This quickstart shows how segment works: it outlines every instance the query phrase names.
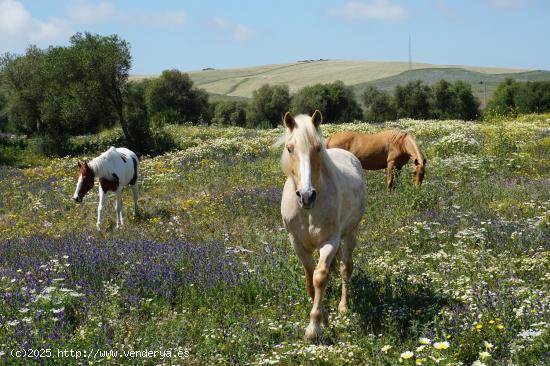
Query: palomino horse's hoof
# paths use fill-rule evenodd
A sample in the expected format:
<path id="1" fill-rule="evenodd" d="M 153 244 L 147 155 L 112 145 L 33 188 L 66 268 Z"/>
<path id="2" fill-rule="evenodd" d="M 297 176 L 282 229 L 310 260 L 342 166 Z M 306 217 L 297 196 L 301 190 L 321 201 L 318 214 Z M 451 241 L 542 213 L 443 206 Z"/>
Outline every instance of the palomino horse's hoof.
<path id="1" fill-rule="evenodd" d="M 310 323 L 306 329 L 305 335 L 304 336 L 304 340 L 309 342 L 316 343 L 319 341 L 322 335 L 322 329 L 320 325 L 316 324 Z"/>

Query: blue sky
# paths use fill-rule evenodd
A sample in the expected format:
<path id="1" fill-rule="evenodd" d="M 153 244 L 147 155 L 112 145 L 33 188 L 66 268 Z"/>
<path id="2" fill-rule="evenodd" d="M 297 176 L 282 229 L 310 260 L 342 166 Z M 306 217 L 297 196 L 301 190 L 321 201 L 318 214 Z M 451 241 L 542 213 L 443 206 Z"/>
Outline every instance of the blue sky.
<path id="1" fill-rule="evenodd" d="M 442 64 L 509 67 L 550 70 L 550 0 L 420 0 L 416 1 L 378 0 L 339 1 L 335 0 L 302 1 L 298 0 L 258 1 L 169 0 L 157 1 L 134 0 L 108 1 L 78 0 L 0 0 L 0 52 L 22 52 L 30 42 L 44 48 L 49 45 L 66 45 L 70 36 L 78 31 L 88 31 L 105 35 L 114 33 L 131 42 L 134 74 L 156 74 L 165 69 L 196 70 L 206 67 L 225 68 L 289 62 L 305 59 L 330 59 L 408 61 L 408 37 L 411 36 L 413 61 Z"/>

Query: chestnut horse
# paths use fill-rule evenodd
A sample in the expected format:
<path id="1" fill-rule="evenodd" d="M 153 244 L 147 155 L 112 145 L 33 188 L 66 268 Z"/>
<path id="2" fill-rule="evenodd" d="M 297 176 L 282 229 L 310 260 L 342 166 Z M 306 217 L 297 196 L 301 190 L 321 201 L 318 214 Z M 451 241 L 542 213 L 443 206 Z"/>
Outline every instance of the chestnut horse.
<path id="1" fill-rule="evenodd" d="M 107 192 L 112 191 L 116 193 L 116 206 L 117 218 L 116 222 L 117 228 L 123 225 L 122 204 L 122 190 L 124 186 L 131 185 L 132 189 L 134 204 L 134 211 L 136 216 L 138 211 L 137 200 L 137 187 L 138 167 L 139 161 L 135 153 L 128 149 L 111 147 L 111 148 L 89 162 L 79 163 L 80 175 L 78 179 L 77 186 L 73 198 L 77 202 L 81 202 L 85 194 L 93 187 L 95 178 L 97 175 L 100 184 L 97 223 L 97 229 L 100 230 L 102 213 L 106 198 Z"/>
<path id="2" fill-rule="evenodd" d="M 409 133 L 398 129 L 389 129 L 376 134 L 368 134 L 345 131 L 334 134 L 326 141 L 326 148 L 341 148 L 352 152 L 360 161 L 363 169 L 370 170 L 377 170 L 387 168 L 386 176 L 387 182 L 387 188 L 390 192 L 394 187 L 393 168 L 401 169 L 409 160 L 413 161 L 414 184 L 418 186 L 421 185 L 425 173 L 426 159 L 413 138 Z"/>
<path id="3" fill-rule="evenodd" d="M 328 315 L 322 304 L 323 295 L 328 282 L 329 273 L 334 257 L 340 257 L 341 295 L 338 311 L 342 313 L 347 310 L 348 287 L 353 267 L 352 252 L 356 244 L 356 236 L 361 218 L 365 210 L 365 181 L 359 160 L 350 152 L 340 149 L 325 149 L 319 127 L 323 118 L 318 110 L 311 117 L 304 115 L 292 116 L 289 111 L 284 115 L 285 135 L 278 143 L 285 144 L 281 159 L 282 170 L 288 176 L 283 191 L 281 203 L 281 212 L 284 224 L 289 233 L 290 241 L 305 270 L 306 289 L 314 302 L 310 314 L 310 322 L 305 333 L 305 339 L 311 341 L 317 340 L 322 335 L 321 320 L 326 325 L 328 321 Z M 319 263 L 314 268 L 313 251 L 319 250 Z"/>

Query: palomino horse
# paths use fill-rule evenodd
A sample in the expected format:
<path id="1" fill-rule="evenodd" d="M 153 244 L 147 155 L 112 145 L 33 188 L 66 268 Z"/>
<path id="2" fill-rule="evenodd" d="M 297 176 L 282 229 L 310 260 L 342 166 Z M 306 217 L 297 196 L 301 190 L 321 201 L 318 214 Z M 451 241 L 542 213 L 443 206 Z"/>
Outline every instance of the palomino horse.
<path id="1" fill-rule="evenodd" d="M 394 186 L 393 168 L 401 169 L 410 159 L 413 160 L 414 181 L 417 186 L 421 185 L 425 172 L 426 159 L 413 138 L 409 133 L 398 129 L 389 129 L 376 134 L 367 134 L 350 132 L 346 131 L 337 133 L 331 136 L 326 142 L 326 148 L 341 148 L 352 152 L 360 161 L 364 169 L 369 170 L 377 170 L 387 168 L 386 176 L 388 192 L 392 190 Z"/>
<path id="2" fill-rule="evenodd" d="M 116 195 L 117 228 L 123 225 L 122 204 L 122 190 L 124 186 L 131 185 L 132 189 L 134 204 L 134 209 L 136 216 L 138 211 L 137 200 L 137 187 L 138 167 L 139 161 L 135 153 L 128 149 L 111 147 L 105 152 L 100 155 L 89 162 L 78 163 L 80 174 L 75 192 L 73 197 L 76 202 L 81 202 L 85 194 L 93 187 L 95 178 L 97 175 L 100 184 L 97 223 L 97 229 L 100 230 L 102 213 L 106 198 L 107 193 L 112 190 Z"/>
<path id="3" fill-rule="evenodd" d="M 353 154 L 341 149 L 325 150 L 319 127 L 322 121 L 321 113 L 316 110 L 312 116 L 299 115 L 295 118 L 288 112 L 284 115 L 285 135 L 279 142 L 285 144 L 281 160 L 282 170 L 287 176 L 282 196 L 281 211 L 284 224 L 288 231 L 290 240 L 305 269 L 306 288 L 313 301 L 313 306 L 310 313 L 310 322 L 305 333 L 305 340 L 315 341 L 322 334 L 321 321 L 326 325 L 328 320 L 327 313 L 322 304 L 323 295 L 328 282 L 329 272 L 333 260 L 337 254 L 340 259 L 340 271 L 342 287 L 341 298 L 338 309 L 341 313 L 346 311 L 349 282 L 353 270 L 352 252 L 356 244 L 356 237 L 358 226 L 365 209 L 365 184 L 360 162 Z M 315 268 L 312 253 L 319 249 L 319 262 Z"/>

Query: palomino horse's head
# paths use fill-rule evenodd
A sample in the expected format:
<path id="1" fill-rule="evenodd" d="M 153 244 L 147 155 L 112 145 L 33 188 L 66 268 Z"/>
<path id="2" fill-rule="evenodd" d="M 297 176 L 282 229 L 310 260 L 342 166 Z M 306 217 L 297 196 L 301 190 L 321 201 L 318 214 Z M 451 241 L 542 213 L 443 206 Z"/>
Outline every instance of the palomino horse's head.
<path id="1" fill-rule="evenodd" d="M 425 166 L 427 161 L 425 157 L 419 156 L 413 160 L 414 168 L 413 167 L 414 178 L 414 182 L 416 186 L 420 186 L 421 185 L 424 178 L 425 170 Z"/>
<path id="2" fill-rule="evenodd" d="M 306 115 L 299 115 L 295 119 L 289 111 L 284 115 L 284 121 L 286 129 L 285 134 L 285 149 L 283 152 L 282 161 L 283 171 L 293 179 L 296 189 L 296 194 L 300 207 L 307 209 L 311 209 L 314 205 L 317 194 L 315 187 L 318 187 L 321 174 L 321 169 L 322 155 L 324 152 L 324 146 L 319 128 L 322 121 L 322 116 L 320 111 L 316 110 L 311 117 Z"/>
<path id="3" fill-rule="evenodd" d="M 86 162 L 82 164 L 78 161 L 78 165 L 80 173 L 78 180 L 77 185 L 73 198 L 77 202 L 81 202 L 86 193 L 93 187 L 95 175 L 93 171 Z"/>

